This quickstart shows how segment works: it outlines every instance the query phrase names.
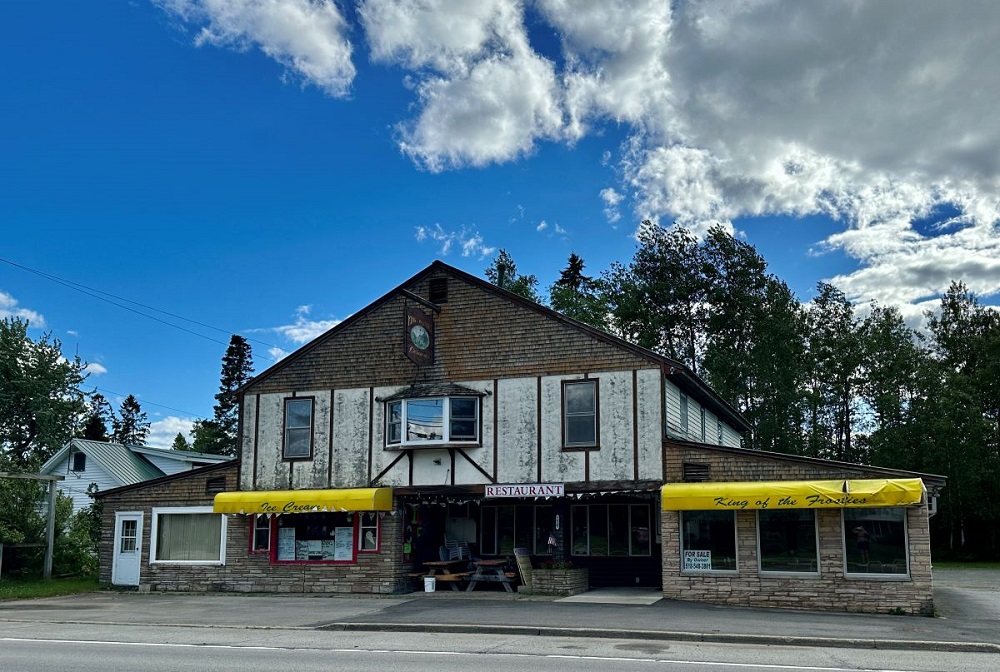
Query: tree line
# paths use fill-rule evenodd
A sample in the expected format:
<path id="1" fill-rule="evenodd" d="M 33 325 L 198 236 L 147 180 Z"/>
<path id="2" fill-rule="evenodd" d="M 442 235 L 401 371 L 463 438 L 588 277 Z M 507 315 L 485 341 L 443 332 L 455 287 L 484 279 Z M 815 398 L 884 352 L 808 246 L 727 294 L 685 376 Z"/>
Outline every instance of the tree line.
<path id="1" fill-rule="evenodd" d="M 769 272 L 767 263 L 754 247 L 716 226 L 700 239 L 683 227 L 664 228 L 645 221 L 637 232 L 637 249 L 628 263 L 615 263 L 595 277 L 584 275 L 585 262 L 574 253 L 543 299 L 536 276 L 519 274 L 513 258 L 502 249 L 485 273 L 491 282 L 562 313 L 685 364 L 742 413 L 753 429 L 742 438 L 747 448 L 947 475 L 948 483 L 939 500 L 939 513 L 932 518 L 932 544 L 940 557 L 999 559 L 1000 547 L 1000 312 L 985 305 L 961 282 L 953 282 L 920 331 L 907 325 L 898 309 L 877 304 L 855 305 L 834 285 L 818 282 L 815 297 L 804 305 L 782 279 Z"/>
<path id="2" fill-rule="evenodd" d="M 135 395 L 124 397 L 116 413 L 109 401 L 98 391 L 85 392 L 86 364 L 77 357 L 69 359 L 63 356 L 61 344 L 48 333 L 32 339 L 29 322 L 18 318 L 0 319 L 0 473 L 34 474 L 73 437 L 144 446 L 151 426 Z M 248 380 L 253 369 L 251 349 L 244 337 L 234 334 L 225 355 L 212 419 L 195 420 L 190 444 L 180 432 L 172 445 L 176 449 L 235 456 L 238 418 L 237 390 Z M 44 539 L 46 488 L 40 481 L 0 478 L 0 544 L 34 544 Z M 57 502 L 56 523 L 55 566 L 85 574 L 96 573 L 96 553 L 100 538 L 100 513 L 95 504 L 73 516 L 71 498 L 60 496 Z M 36 549 L 17 556 L 8 552 L 3 569 L 33 573 L 41 568 L 42 549 Z M 96 489 L 96 484 L 90 484 L 89 493 Z"/>

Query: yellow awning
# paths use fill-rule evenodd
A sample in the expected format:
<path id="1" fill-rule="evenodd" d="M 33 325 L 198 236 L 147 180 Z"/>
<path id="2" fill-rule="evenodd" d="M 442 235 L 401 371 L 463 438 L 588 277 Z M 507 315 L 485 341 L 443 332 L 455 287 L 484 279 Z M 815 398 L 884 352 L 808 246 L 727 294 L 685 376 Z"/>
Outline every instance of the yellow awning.
<path id="1" fill-rule="evenodd" d="M 218 493 L 215 497 L 213 510 L 215 513 L 276 514 L 347 511 L 390 511 L 392 507 L 392 488 L 377 488 L 265 491 L 247 491 Z"/>
<path id="2" fill-rule="evenodd" d="M 662 510 L 724 510 L 883 507 L 914 505 L 922 502 L 925 491 L 921 478 L 902 479 L 794 481 L 671 483 L 661 487 Z"/>

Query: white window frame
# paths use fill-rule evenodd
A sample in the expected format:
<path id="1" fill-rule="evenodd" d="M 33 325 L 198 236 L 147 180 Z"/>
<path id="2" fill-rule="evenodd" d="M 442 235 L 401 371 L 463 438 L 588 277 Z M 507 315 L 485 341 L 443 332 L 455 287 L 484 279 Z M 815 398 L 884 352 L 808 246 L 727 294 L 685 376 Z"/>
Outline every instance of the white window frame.
<path id="1" fill-rule="evenodd" d="M 159 518 L 162 515 L 192 515 L 214 513 L 212 506 L 197 506 L 195 507 L 151 507 L 151 527 L 149 564 L 154 565 L 158 564 L 167 565 L 186 565 L 219 566 L 225 565 L 227 532 L 227 516 L 223 514 L 218 514 L 221 520 L 220 525 L 220 546 L 218 558 L 209 560 L 157 560 L 157 545 Z"/>
<path id="2" fill-rule="evenodd" d="M 384 429 L 385 445 L 389 447 L 410 447 L 460 443 L 471 445 L 478 445 L 481 441 L 481 398 L 473 395 L 453 395 L 454 396 L 419 397 L 389 401 L 385 405 L 385 425 Z M 443 400 L 442 411 L 442 439 L 432 439 L 407 440 L 407 430 L 408 418 L 407 413 L 408 403 Z M 452 418 L 451 409 L 453 400 L 472 400 L 475 411 L 473 419 L 474 437 L 451 437 L 451 426 Z M 390 441 L 390 431 L 391 407 L 398 404 L 400 408 L 399 429 L 399 441 Z"/>

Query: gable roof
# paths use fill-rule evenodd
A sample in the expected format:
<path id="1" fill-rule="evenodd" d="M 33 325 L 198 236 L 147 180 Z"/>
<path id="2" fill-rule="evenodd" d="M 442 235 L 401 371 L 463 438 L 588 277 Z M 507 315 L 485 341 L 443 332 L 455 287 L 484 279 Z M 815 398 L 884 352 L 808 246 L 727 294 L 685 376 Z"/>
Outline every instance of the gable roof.
<path id="1" fill-rule="evenodd" d="M 109 495 L 113 495 L 133 490 L 167 483 L 182 479 L 198 477 L 217 470 L 232 469 L 238 470 L 240 463 L 239 459 L 231 458 L 225 461 L 175 473 L 140 482 L 126 484 L 118 487 L 92 493 L 95 499 L 99 499 Z"/>
<path id="2" fill-rule="evenodd" d="M 593 338 L 629 352 L 662 368 L 675 384 L 706 403 L 715 413 L 740 431 L 748 431 L 752 427 L 738 410 L 723 399 L 684 364 L 569 317 L 543 305 L 497 286 L 488 281 L 449 265 L 436 259 L 427 267 L 385 294 L 248 381 L 237 393 L 242 395 L 252 390 L 255 386 L 323 345 L 398 295 L 418 300 L 426 305 L 432 305 L 411 293 L 407 288 L 422 281 L 428 276 L 441 272 L 448 274 L 483 291 L 519 305 L 548 319 L 560 322 Z"/>
<path id="3" fill-rule="evenodd" d="M 143 456 L 143 453 L 180 461 L 193 462 L 215 462 L 230 461 L 230 457 L 191 452 L 170 450 L 74 438 L 53 455 L 40 469 L 41 474 L 51 473 L 73 450 L 86 454 L 89 459 L 95 461 L 123 485 L 136 483 L 165 476 L 164 472 Z"/>

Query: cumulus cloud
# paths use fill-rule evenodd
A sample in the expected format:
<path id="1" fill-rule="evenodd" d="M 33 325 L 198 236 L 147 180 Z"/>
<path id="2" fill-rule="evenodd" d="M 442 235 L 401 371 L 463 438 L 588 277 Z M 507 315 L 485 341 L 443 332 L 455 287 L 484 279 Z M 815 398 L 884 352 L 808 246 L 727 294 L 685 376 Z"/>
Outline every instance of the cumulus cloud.
<path id="1" fill-rule="evenodd" d="M 351 57 L 352 46 L 346 35 L 348 25 L 334 1 L 320 0 L 152 0 L 168 13 L 198 28 L 195 44 L 230 48 L 240 51 L 256 48 L 285 67 L 287 72 L 305 83 L 313 84 L 331 96 L 346 96 L 356 73 Z"/>
<path id="2" fill-rule="evenodd" d="M 421 167 L 434 171 L 483 166 L 522 159 L 548 143 L 572 143 L 612 126 L 625 129 L 627 141 L 601 161 L 615 169 L 621 183 L 600 193 L 606 218 L 614 225 L 627 192 L 636 219 L 677 222 L 700 232 L 717 223 L 733 228 L 733 220 L 772 215 L 827 216 L 840 224 L 841 232 L 815 244 L 818 251 L 843 253 L 855 261 L 858 270 L 832 279 L 852 297 L 918 306 L 959 278 L 984 296 L 1000 291 L 996 262 L 1000 186 L 1000 52 L 995 45 L 1000 3 L 974 0 L 961 4 L 879 0 L 827 3 L 781 0 L 664 2 L 660 0 L 482 0 L 360 0 L 356 14 L 374 62 L 402 69 L 416 99 L 396 128 L 399 149 Z M 198 43 L 240 48 L 257 46 L 307 81 L 340 96 L 354 75 L 345 20 L 333 2 L 301 0 L 156 0 L 167 10 L 200 28 Z M 418 229 L 417 239 L 437 241 L 444 255 L 459 245 L 464 255 L 486 254 L 475 235 L 447 232 L 437 225 Z M 959 212 L 952 225 L 931 233 L 915 224 L 946 206 Z"/>
<path id="3" fill-rule="evenodd" d="M 462 257 L 467 257 L 483 258 L 494 252 L 496 248 L 485 244 L 484 238 L 478 231 L 462 227 L 456 231 L 445 230 L 438 222 L 431 226 L 416 226 L 415 239 L 419 242 L 432 241 L 438 244 L 439 253 L 443 256 L 449 255 L 456 247 Z"/>
<path id="4" fill-rule="evenodd" d="M 321 335 L 339 324 L 342 320 L 310 320 L 311 306 L 303 305 L 297 308 L 295 312 L 295 321 L 291 324 L 274 327 L 271 329 L 298 345 L 306 343 Z M 268 352 L 273 358 L 279 359 L 287 354 L 281 348 L 273 347 Z"/>
<path id="5" fill-rule="evenodd" d="M 96 362 L 86 362 L 85 369 L 86 373 L 94 374 L 99 375 L 107 373 L 107 368 L 101 364 Z"/>
<path id="6" fill-rule="evenodd" d="M 18 318 L 29 322 L 32 327 L 45 329 L 45 318 L 36 311 L 25 308 L 19 307 L 19 302 L 12 296 L 0 289 L 0 319 Z"/>
<path id="7" fill-rule="evenodd" d="M 174 440 L 179 432 L 183 435 L 190 444 L 192 440 L 191 432 L 195 418 L 184 418 L 173 416 L 167 416 L 150 424 L 150 431 L 146 438 L 146 444 L 150 447 L 167 449 L 171 448 Z"/>

